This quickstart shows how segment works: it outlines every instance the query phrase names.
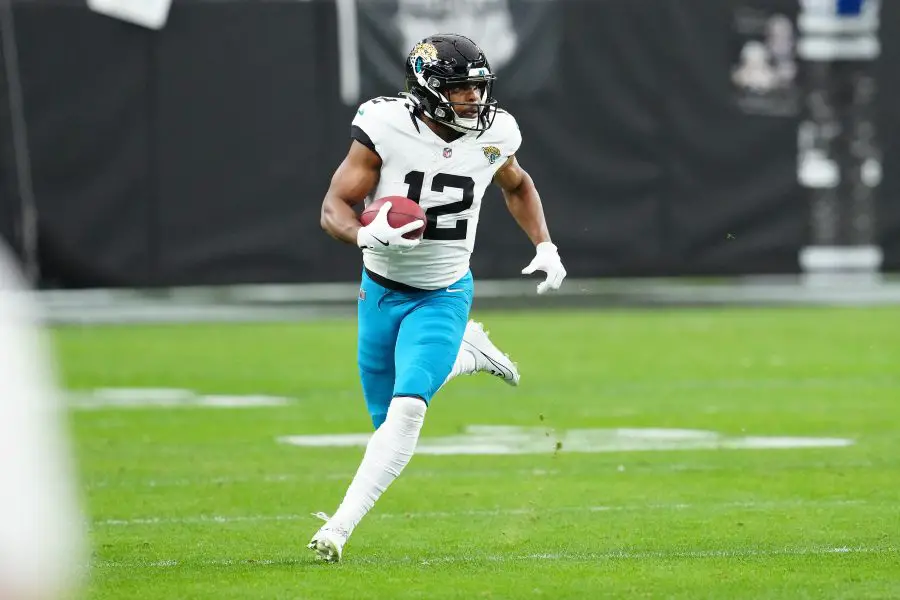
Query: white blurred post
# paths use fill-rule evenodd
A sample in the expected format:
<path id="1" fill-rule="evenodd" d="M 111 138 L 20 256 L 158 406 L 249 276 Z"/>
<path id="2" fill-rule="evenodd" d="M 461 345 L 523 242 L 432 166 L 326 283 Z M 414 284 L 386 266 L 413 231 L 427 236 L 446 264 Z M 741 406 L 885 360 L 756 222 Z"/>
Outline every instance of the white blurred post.
<path id="1" fill-rule="evenodd" d="M 7 600 L 63 600 L 77 595 L 84 581 L 88 558 L 86 532 L 77 489 L 75 462 L 70 443 L 65 407 L 62 403 L 50 349 L 45 339 L 39 308 L 12 257 L 0 242 L 0 598 Z"/>
<path id="2" fill-rule="evenodd" d="M 337 14 L 340 90 L 342 100 L 346 106 L 355 106 L 360 102 L 361 76 L 359 58 L 359 43 L 357 7 L 356 0 L 336 0 L 336 10 Z"/>

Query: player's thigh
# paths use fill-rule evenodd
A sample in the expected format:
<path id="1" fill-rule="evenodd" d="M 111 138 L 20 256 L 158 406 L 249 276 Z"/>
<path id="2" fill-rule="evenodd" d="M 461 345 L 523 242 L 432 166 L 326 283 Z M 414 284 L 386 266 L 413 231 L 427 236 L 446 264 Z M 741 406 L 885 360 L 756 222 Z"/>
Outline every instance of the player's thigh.
<path id="1" fill-rule="evenodd" d="M 357 356 L 360 379 L 368 411 L 376 428 L 384 421 L 393 393 L 395 378 L 394 352 L 398 333 L 403 314 L 401 308 L 388 297 L 390 292 L 364 275 L 362 281 L 358 303 L 358 323 Z"/>
<path id="2" fill-rule="evenodd" d="M 438 292 L 423 301 L 403 319 L 398 332 L 395 354 L 395 380 L 393 396 L 413 396 L 423 398 L 427 403 L 445 381 L 454 364 L 464 335 L 472 300 L 471 287 L 461 293 Z"/>

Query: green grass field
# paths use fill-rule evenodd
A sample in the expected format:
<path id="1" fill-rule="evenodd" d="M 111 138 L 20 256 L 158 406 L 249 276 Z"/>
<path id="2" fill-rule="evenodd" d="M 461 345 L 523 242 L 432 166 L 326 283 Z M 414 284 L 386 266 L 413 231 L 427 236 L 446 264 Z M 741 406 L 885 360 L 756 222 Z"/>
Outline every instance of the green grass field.
<path id="1" fill-rule="evenodd" d="M 900 309 L 748 309 L 480 314 L 495 341 L 519 362 L 523 383 L 516 390 L 487 375 L 460 378 L 441 391 L 430 407 L 421 443 L 444 444 L 452 453 L 419 455 L 358 528 L 339 566 L 316 563 L 305 545 L 320 523 L 309 513 L 334 511 L 357 465 L 363 449 L 299 447 L 278 442 L 283 435 L 368 433 L 369 427 L 355 368 L 355 322 L 342 321 L 271 324 L 60 328 L 53 331 L 61 371 L 68 388 L 182 388 L 206 394 L 287 396 L 287 405 L 245 408 L 152 406 L 78 408 L 71 415 L 93 550 L 93 568 L 87 596 L 92 599 L 195 598 L 436 598 L 897 599 L 900 590 Z M 530 454 L 455 454 L 438 438 L 464 435 L 468 426 L 529 427 Z M 750 436 L 820 437 L 850 440 L 846 446 L 770 449 L 726 448 L 724 441 Z M 710 431 L 711 447 L 654 449 L 671 433 L 659 429 Z M 623 451 L 621 435 L 569 430 L 657 429 L 638 439 L 644 449 Z M 506 443 L 502 432 L 490 430 L 498 444 Z"/>

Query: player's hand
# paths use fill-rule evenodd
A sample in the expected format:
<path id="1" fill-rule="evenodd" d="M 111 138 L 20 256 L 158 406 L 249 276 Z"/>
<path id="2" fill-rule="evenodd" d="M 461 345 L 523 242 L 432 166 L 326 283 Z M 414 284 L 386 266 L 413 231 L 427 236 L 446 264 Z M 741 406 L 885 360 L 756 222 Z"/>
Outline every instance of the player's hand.
<path id="1" fill-rule="evenodd" d="M 397 228 L 392 227 L 389 223 L 387 216 L 392 206 L 391 202 L 386 201 L 370 224 L 360 228 L 357 235 L 357 245 L 361 248 L 366 248 L 381 252 L 400 252 L 412 249 L 420 243 L 421 239 L 407 239 L 402 236 L 421 227 L 425 223 L 421 220 L 417 220 Z"/>
<path id="2" fill-rule="evenodd" d="M 536 255 L 529 265 L 522 270 L 522 275 L 528 275 L 538 271 L 546 272 L 547 278 L 537 285 L 537 294 L 543 294 L 551 290 L 558 290 L 567 273 L 558 254 L 557 247 L 550 242 L 542 242 L 536 246 Z"/>

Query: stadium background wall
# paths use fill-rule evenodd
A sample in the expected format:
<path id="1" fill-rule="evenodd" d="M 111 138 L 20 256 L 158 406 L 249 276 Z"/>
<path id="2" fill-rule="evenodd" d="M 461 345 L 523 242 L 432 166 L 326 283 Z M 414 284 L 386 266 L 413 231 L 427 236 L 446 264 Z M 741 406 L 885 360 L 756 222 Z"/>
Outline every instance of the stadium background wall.
<path id="1" fill-rule="evenodd" d="M 166 28 L 154 32 L 91 13 L 84 5 L 50 0 L 14 2 L 35 191 L 40 215 L 40 256 L 44 287 L 148 286 L 353 280 L 359 273 L 358 251 L 334 243 L 318 228 L 319 205 L 331 175 L 349 145 L 349 124 L 356 106 L 341 101 L 337 18 L 333 2 L 207 2 L 176 0 Z M 541 189 L 553 233 L 573 277 L 797 272 L 797 252 L 809 238 L 809 203 L 796 181 L 798 113 L 779 116 L 752 114 L 737 108 L 731 73 L 739 48 L 733 15 L 742 5 L 796 12 L 792 0 L 565 0 L 545 5 L 546 14 L 527 13 L 536 3 L 511 1 L 523 50 L 500 73 L 497 97 L 519 119 L 525 142 L 519 157 Z M 878 238 L 886 253 L 885 269 L 900 270 L 900 50 L 900 2 L 885 2 L 882 11 L 883 53 L 877 64 L 877 129 L 884 155 L 884 179 L 878 191 Z M 486 198 L 473 269 L 482 278 L 516 277 L 530 251 L 495 191 Z M 391 38 L 376 17 L 386 4 L 360 15 L 362 95 L 392 94 L 400 88 L 399 65 L 387 48 Z M 3 93 L 0 129 L 0 233 L 16 244 L 19 205 L 7 96 Z"/>

